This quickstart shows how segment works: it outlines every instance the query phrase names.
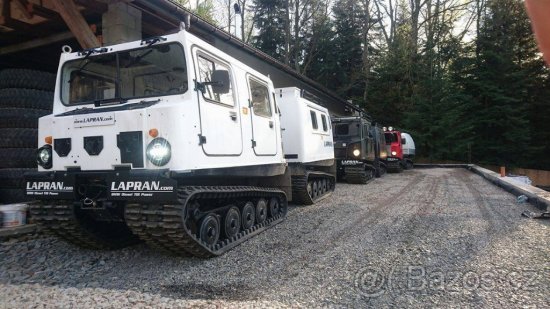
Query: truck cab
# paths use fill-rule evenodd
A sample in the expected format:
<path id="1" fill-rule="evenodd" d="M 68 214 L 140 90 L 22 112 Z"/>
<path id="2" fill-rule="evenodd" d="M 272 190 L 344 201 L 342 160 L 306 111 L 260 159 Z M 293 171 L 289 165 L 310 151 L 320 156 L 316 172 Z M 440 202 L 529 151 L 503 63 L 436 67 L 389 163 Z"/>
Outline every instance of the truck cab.
<path id="1" fill-rule="evenodd" d="M 401 135 L 401 143 L 403 151 L 403 153 L 404 165 L 406 169 L 410 169 L 414 166 L 413 162 L 415 155 L 415 145 L 414 141 L 412 137 L 409 133 L 402 132 Z"/>
<path id="2" fill-rule="evenodd" d="M 383 128 L 385 137 L 387 154 L 386 163 L 388 171 L 395 172 L 401 172 L 404 167 L 404 162 L 401 132 L 396 130 L 392 127 Z"/>

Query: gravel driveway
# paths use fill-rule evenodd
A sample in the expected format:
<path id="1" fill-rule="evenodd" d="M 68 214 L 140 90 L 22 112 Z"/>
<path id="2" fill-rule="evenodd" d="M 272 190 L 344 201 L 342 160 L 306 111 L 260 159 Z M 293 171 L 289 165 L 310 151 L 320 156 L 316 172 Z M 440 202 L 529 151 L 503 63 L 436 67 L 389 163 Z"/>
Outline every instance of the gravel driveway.
<path id="1" fill-rule="evenodd" d="M 320 307 L 377 307 L 465 307 L 550 307 L 550 221 L 524 219 L 520 215 L 524 209 L 536 210 L 528 204 L 517 204 L 514 196 L 505 192 L 465 169 L 419 169 L 397 174 L 389 174 L 366 185 L 338 184 L 335 194 L 316 205 L 307 207 L 291 207 L 287 219 L 282 223 L 220 257 L 207 260 L 167 256 L 156 252 L 144 245 L 139 245 L 119 251 L 93 251 L 80 249 L 51 237 L 36 238 L 24 241 L 11 241 L 0 244 L 0 307 L 14 308 L 31 307 L 190 307 L 250 307 L 267 306 Z"/>

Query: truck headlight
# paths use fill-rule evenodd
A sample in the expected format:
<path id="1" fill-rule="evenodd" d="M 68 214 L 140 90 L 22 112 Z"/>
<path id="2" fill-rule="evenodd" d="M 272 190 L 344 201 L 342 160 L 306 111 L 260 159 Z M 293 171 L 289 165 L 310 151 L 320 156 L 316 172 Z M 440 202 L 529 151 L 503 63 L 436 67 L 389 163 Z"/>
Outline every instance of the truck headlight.
<path id="1" fill-rule="evenodd" d="M 360 150 L 358 149 L 354 149 L 356 150 L 353 150 L 352 154 L 356 157 L 358 157 L 360 154 Z"/>
<path id="2" fill-rule="evenodd" d="M 36 157 L 37 164 L 41 166 L 46 169 L 50 169 L 52 166 L 52 149 L 51 145 L 44 145 L 37 150 Z"/>
<path id="3" fill-rule="evenodd" d="M 171 148 L 170 143 L 165 139 L 161 137 L 152 140 L 147 147 L 146 154 L 147 157 L 151 163 L 157 166 L 162 166 L 168 163 L 171 157 Z"/>
<path id="4" fill-rule="evenodd" d="M 392 151 L 391 154 L 392 156 L 396 156 L 397 154 L 397 152 L 396 151 Z"/>

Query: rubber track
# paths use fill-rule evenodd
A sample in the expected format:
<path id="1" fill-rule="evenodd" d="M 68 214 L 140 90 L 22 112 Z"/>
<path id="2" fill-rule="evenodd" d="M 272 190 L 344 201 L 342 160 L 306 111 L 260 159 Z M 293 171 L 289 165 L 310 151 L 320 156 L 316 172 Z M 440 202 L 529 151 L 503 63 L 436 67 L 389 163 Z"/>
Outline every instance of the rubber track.
<path id="1" fill-rule="evenodd" d="M 125 216 L 127 224 L 135 234 L 153 246 L 172 253 L 185 256 L 192 255 L 197 257 L 206 258 L 220 255 L 257 234 L 281 222 L 286 215 L 287 207 L 286 196 L 283 191 L 277 189 L 256 187 L 240 187 L 224 186 L 222 187 L 179 187 L 178 192 L 179 205 L 171 205 L 127 204 Z M 197 200 L 251 198 L 270 198 L 276 196 L 282 199 L 281 208 L 281 213 L 274 217 L 269 217 L 263 222 L 241 232 L 232 238 L 223 240 L 212 246 L 206 245 L 184 225 L 187 205 Z"/>
<path id="2" fill-rule="evenodd" d="M 346 181 L 351 184 L 366 184 L 373 180 L 375 177 L 375 171 L 373 166 L 367 165 L 365 166 L 370 169 L 372 171 L 371 173 L 371 177 L 369 178 L 365 170 L 358 172 L 346 172 Z"/>
<path id="3" fill-rule="evenodd" d="M 70 201 L 57 201 L 53 204 L 42 203 L 30 204 L 30 212 L 34 221 L 44 227 L 47 232 L 53 234 L 62 239 L 84 248 L 93 249 L 115 249 L 125 247 L 137 242 L 136 236 L 123 239 L 105 239 L 99 236 L 92 231 L 83 227 L 76 219 L 73 208 Z"/>
<path id="4" fill-rule="evenodd" d="M 294 204 L 311 205 L 329 196 L 334 191 L 335 185 L 336 180 L 334 176 L 326 174 L 318 174 L 320 175 L 327 176 L 327 178 L 332 178 L 332 182 L 331 189 L 326 192 L 322 196 L 312 199 L 309 195 L 307 191 L 308 175 L 315 175 L 315 173 L 311 173 L 303 176 L 292 176 L 292 203 Z"/>

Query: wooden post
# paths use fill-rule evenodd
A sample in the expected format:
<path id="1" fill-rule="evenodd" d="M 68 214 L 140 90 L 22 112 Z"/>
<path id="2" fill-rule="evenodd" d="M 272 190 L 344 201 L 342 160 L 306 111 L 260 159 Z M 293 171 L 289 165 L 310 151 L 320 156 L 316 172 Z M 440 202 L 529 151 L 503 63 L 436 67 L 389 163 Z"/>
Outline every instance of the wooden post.
<path id="1" fill-rule="evenodd" d="M 72 0 L 51 0 L 56 10 L 61 16 L 75 37 L 78 41 L 82 48 L 86 49 L 100 46 L 99 40 L 95 36 L 90 28 L 88 24 Z"/>
<path id="2" fill-rule="evenodd" d="M 505 177 L 506 176 L 505 167 L 506 166 L 501 166 L 500 169 L 500 175 L 501 177 Z"/>

